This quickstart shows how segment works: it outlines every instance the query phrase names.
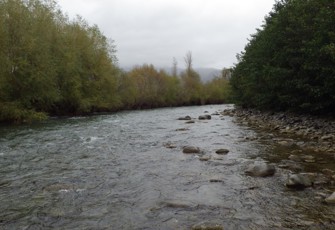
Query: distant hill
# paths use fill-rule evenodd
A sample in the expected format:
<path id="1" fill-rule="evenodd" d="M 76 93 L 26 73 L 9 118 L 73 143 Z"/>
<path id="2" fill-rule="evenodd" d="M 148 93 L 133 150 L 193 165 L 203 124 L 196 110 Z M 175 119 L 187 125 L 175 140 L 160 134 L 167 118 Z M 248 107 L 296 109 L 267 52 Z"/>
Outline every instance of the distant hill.
<path id="1" fill-rule="evenodd" d="M 206 83 L 221 75 L 221 71 L 220 69 L 210 68 L 195 68 L 195 71 L 200 75 L 202 82 Z"/>
<path id="2" fill-rule="evenodd" d="M 212 80 L 216 77 L 221 75 L 221 71 L 223 70 L 212 68 L 195 68 L 194 70 L 200 75 L 202 82 L 206 83 Z M 164 68 L 157 68 L 157 70 L 162 69 L 168 73 L 171 74 L 172 72 L 172 68 L 170 67 L 166 67 Z M 134 67 L 122 67 L 123 70 L 129 72 L 127 71 L 131 71 Z M 178 74 L 179 74 L 186 70 L 184 69 L 178 68 Z"/>

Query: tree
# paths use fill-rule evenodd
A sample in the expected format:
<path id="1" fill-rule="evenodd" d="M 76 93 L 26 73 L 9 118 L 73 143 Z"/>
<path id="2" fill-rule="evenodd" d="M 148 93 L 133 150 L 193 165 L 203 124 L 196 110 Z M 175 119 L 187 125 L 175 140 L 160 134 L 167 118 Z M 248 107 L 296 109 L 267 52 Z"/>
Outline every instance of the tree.
<path id="1" fill-rule="evenodd" d="M 202 84 L 200 79 L 200 75 L 195 71 L 194 70 L 192 66 L 193 58 L 192 59 L 192 54 L 189 50 L 184 58 L 186 67 L 186 71 L 185 72 L 181 74 L 181 78 L 184 90 L 184 94 L 183 95 L 184 101 L 185 101 L 190 104 L 202 104 L 204 103 L 203 99 L 202 90 Z"/>
<path id="2" fill-rule="evenodd" d="M 327 0 L 323 1 L 313 0 L 308 1 L 298 0 L 287 0 L 285 1 L 277 1 L 269 15 L 265 19 L 265 24 L 251 38 L 245 48 L 244 52 L 239 55 L 238 63 L 233 70 L 232 84 L 236 98 L 241 105 L 269 109 L 292 110 L 311 113 L 327 113 L 335 110 L 334 91 L 329 89 L 335 86 L 334 54 L 335 34 L 335 2 Z"/>
<path id="3" fill-rule="evenodd" d="M 172 76 L 176 76 L 175 77 L 178 75 L 178 63 L 175 57 L 173 59 L 172 74 Z"/>
<path id="4" fill-rule="evenodd" d="M 186 67 L 186 70 L 187 74 L 190 74 L 192 70 L 192 63 L 193 65 L 192 61 L 193 63 L 192 52 L 190 51 L 188 51 L 185 56 L 184 59 Z"/>
<path id="5" fill-rule="evenodd" d="M 73 21 L 69 21 L 61 12 L 53 0 L 9 0 L 0 2 L 0 49 L 0 103 L 1 107 L 0 114 L 0 121 L 13 121 L 17 122 L 45 117 L 46 114 L 78 114 L 104 110 L 112 110 L 119 105 L 119 99 L 116 93 L 116 86 L 118 71 L 114 45 L 102 34 L 97 26 L 90 26 L 80 17 Z"/>

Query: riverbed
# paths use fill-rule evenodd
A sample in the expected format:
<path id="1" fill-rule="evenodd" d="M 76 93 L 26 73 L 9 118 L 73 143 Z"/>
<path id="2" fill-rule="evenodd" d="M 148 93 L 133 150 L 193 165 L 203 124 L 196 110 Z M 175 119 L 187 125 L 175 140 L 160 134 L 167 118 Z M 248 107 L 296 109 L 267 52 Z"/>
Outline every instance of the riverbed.
<path id="1" fill-rule="evenodd" d="M 287 161 L 291 151 L 295 151 L 294 147 L 277 146 L 273 141 L 274 134 L 266 133 L 236 121 L 234 117 L 219 115 L 222 110 L 234 108 L 232 104 L 200 106 L 121 112 L 109 115 L 69 118 L 54 118 L 41 123 L 21 126 L 0 126 L 0 229 L 191 229 L 197 226 L 215 226 L 229 229 L 335 229 L 335 206 L 323 203 L 324 196 L 334 191 L 333 185 L 329 184 L 316 188 L 308 188 L 298 191 L 286 188 L 285 183 L 293 168 L 281 167 Z M 327 155 L 312 156 L 317 160 L 313 162 L 290 162 L 299 166 L 303 172 L 320 173 L 325 167 L 335 171 L 334 159 Z M 247 167 L 256 162 L 267 162 L 275 165 L 276 171 L 275 176 L 262 178 L 248 176 L 244 173 Z M 201 154 L 184 154 L 182 150 L 184 146 L 194 146 L 201 149 Z M 198 120 L 198 115 L 213 114 L 210 120 Z M 193 123 L 176 119 L 187 115 L 192 117 Z M 225 155 L 219 155 L 214 152 L 219 149 L 226 149 L 230 152 Z"/>

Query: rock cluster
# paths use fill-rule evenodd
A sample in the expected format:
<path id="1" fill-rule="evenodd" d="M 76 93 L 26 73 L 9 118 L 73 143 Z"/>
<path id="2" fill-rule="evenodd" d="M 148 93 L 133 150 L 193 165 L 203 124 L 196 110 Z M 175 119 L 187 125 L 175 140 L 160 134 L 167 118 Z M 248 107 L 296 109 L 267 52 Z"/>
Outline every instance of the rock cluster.
<path id="1" fill-rule="evenodd" d="M 226 116 L 232 116 L 236 117 L 238 122 L 266 132 L 271 139 L 281 148 L 287 148 L 292 150 L 288 154 L 288 159 L 283 161 L 276 167 L 288 170 L 293 174 L 288 175 L 286 182 L 283 186 L 292 189 L 303 189 L 311 187 L 316 190 L 335 183 L 335 171 L 326 168 L 318 173 L 302 173 L 303 169 L 299 163 L 314 164 L 319 161 L 319 157 L 308 154 L 311 152 L 321 152 L 329 154 L 334 154 L 334 162 L 335 160 L 335 121 L 306 116 L 290 114 L 262 112 L 255 110 L 232 109 L 223 111 L 219 114 Z M 247 176 L 256 177 L 272 177 L 277 171 L 275 165 L 262 162 L 255 162 L 248 166 L 244 172 Z M 218 160 L 225 160 L 220 156 L 220 158 L 205 154 L 205 152 L 199 148 L 194 146 L 186 146 L 181 149 L 186 154 L 195 154 L 200 161 L 212 163 L 221 164 Z M 322 198 L 326 204 L 335 204 L 335 192 L 332 194 L 323 194 Z M 230 150 L 222 148 L 214 151 L 218 155 L 226 155 Z M 211 115 L 206 114 L 198 117 L 199 120 L 211 120 Z M 208 182 L 216 183 L 220 182 L 223 183 L 223 180 L 219 178 L 212 178 Z M 179 118 L 179 120 L 188 120 L 188 122 L 196 122 L 189 116 Z M 250 141 L 259 139 L 256 137 L 247 137 L 244 139 Z M 176 146 L 169 143 L 164 147 L 171 148 L 175 148 Z M 195 229 L 201 229 L 205 226 L 197 225 Z M 187 127 L 176 131 L 183 131 L 188 130 Z M 283 171 L 278 169 L 278 174 Z"/>
<path id="2" fill-rule="evenodd" d="M 278 133 L 283 135 L 300 137 L 306 140 L 303 147 L 316 152 L 327 152 L 331 154 L 335 154 L 335 120 L 310 116 L 308 115 L 300 115 L 288 113 L 260 112 L 262 111 L 250 109 L 244 109 L 238 108 L 236 109 L 226 110 L 222 112 L 222 115 L 237 117 L 242 123 L 250 126 L 255 127 L 271 132 Z M 278 144 L 289 145 L 295 143 L 283 141 Z"/>

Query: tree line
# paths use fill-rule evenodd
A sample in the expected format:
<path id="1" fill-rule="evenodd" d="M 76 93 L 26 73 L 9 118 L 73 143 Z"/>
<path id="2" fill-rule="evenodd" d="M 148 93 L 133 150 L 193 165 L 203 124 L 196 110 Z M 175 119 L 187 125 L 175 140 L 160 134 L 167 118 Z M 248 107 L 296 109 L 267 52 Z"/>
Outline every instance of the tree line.
<path id="1" fill-rule="evenodd" d="M 234 67 L 231 83 L 236 103 L 246 107 L 254 107 L 271 110 L 288 110 L 298 112 L 316 114 L 334 114 L 335 108 L 335 12 L 335 0 L 280 0 L 275 3 L 272 11 L 266 17 L 263 25 L 250 39 L 243 52 L 238 55 L 238 62 Z"/>
<path id="2" fill-rule="evenodd" d="M 118 66 L 114 42 L 104 36 L 96 25 L 91 26 L 81 17 L 71 20 L 60 10 L 56 2 L 52 0 L 0 0 L 0 122 L 14 122 L 18 123 L 44 119 L 48 116 L 75 115 L 89 114 L 95 112 L 109 112 L 124 109 L 135 109 L 213 103 L 222 103 L 228 100 L 229 83 L 224 78 L 218 77 L 211 82 L 205 84 L 200 81 L 200 76 L 192 69 L 192 57 L 190 53 L 186 55 L 185 60 L 187 67 L 186 71 L 179 75 L 174 71 L 170 74 L 162 70 L 158 70 L 152 65 L 145 65 L 136 67 L 128 72 L 121 70 Z"/>

